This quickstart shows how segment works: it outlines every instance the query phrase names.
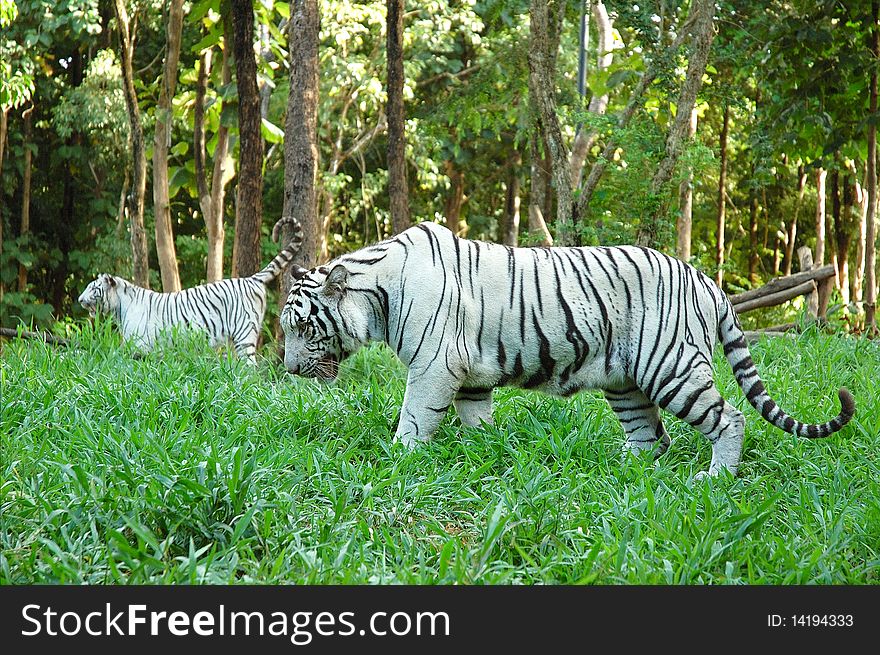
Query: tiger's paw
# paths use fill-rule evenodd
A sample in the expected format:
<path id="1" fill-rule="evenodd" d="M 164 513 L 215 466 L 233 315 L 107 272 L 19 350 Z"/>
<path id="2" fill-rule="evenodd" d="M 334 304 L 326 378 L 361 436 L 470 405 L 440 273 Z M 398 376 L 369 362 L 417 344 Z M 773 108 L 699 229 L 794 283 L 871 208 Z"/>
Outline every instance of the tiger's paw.
<path id="1" fill-rule="evenodd" d="M 400 444 L 408 450 L 411 451 L 415 450 L 419 444 L 424 443 L 428 439 L 421 439 L 417 437 L 409 435 L 404 435 L 400 437 L 395 436 L 393 440 L 393 444 Z"/>

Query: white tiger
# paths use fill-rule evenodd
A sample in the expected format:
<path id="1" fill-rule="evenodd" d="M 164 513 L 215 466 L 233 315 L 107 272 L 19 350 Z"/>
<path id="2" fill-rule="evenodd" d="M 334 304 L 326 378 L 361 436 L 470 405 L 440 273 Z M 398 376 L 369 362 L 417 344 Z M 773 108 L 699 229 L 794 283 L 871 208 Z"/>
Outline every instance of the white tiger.
<path id="1" fill-rule="evenodd" d="M 277 241 L 280 228 L 284 223 L 293 223 L 295 231 L 293 237 L 284 249 L 262 270 L 249 277 L 226 279 L 170 293 L 157 292 L 140 287 L 118 276 L 102 274 L 89 284 L 77 300 L 93 316 L 98 312 L 110 314 L 117 322 L 125 339 L 131 340 L 142 350 L 152 349 L 161 333 L 174 326 L 187 326 L 207 332 L 212 347 L 217 347 L 231 340 L 238 355 L 255 364 L 258 339 L 266 309 L 267 286 L 283 272 L 301 246 L 303 237 L 300 222 L 293 218 L 283 218 L 277 222 L 273 230 L 273 240 Z"/>
<path id="2" fill-rule="evenodd" d="M 601 389 L 626 432 L 626 448 L 635 451 L 653 449 L 656 457 L 666 451 L 670 441 L 658 414 L 661 407 L 696 427 L 712 443 L 713 455 L 707 474 L 713 476 L 725 469 L 736 475 L 744 433 L 744 415 L 722 398 L 714 383 L 711 361 L 715 341 L 720 341 L 737 380 L 749 401 L 770 424 L 793 434 L 812 438 L 827 436 L 843 427 L 854 414 L 854 400 L 846 388 L 839 391 L 842 412 L 827 424 L 805 424 L 784 413 L 765 391 L 728 298 L 711 280 L 690 265 L 656 251 L 641 247 L 515 248 L 458 238 L 442 226 L 422 223 L 390 239 L 339 258 L 313 270 L 290 268 L 295 280 L 280 316 L 285 335 L 285 365 L 292 374 L 330 379 L 337 375 L 340 361 L 369 341 L 385 341 L 408 367 L 407 385 L 395 438 L 409 446 L 430 438 L 453 403 L 464 425 L 492 423 L 492 389 L 506 384 L 568 397 L 582 389 Z"/>

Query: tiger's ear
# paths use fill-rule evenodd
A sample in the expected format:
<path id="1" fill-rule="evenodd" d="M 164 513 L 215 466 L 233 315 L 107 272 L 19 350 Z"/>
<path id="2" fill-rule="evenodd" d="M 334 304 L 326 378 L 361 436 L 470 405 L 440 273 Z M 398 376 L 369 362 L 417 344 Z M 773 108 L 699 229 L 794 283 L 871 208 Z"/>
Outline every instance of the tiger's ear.
<path id="1" fill-rule="evenodd" d="M 117 283 L 115 279 L 112 275 L 108 274 L 104 274 L 111 288 L 112 287 L 116 287 Z"/>
<path id="2" fill-rule="evenodd" d="M 347 270 L 342 264 L 338 264 L 330 271 L 325 280 L 323 287 L 323 293 L 329 297 L 341 297 L 345 294 L 347 281 L 349 274 Z"/>

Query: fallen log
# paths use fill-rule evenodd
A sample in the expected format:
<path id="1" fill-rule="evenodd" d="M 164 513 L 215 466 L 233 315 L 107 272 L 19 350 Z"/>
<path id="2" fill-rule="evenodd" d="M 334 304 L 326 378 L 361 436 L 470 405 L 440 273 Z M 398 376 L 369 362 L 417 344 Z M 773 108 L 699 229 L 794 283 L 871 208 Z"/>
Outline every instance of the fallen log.
<path id="1" fill-rule="evenodd" d="M 747 302 L 753 299 L 762 297 L 801 285 L 811 280 L 820 281 L 835 276 L 834 265 L 828 265 L 817 269 L 809 270 L 783 277 L 775 278 L 760 288 L 734 295 L 729 297 L 731 303 L 736 307 L 740 304 Z M 805 293 L 813 290 L 809 289 Z"/>
<path id="2" fill-rule="evenodd" d="M 20 332 L 16 329 L 4 328 L 0 328 L 0 336 L 10 338 L 21 338 L 35 340 L 40 340 L 55 345 L 68 345 L 68 340 L 64 338 L 55 336 L 44 332 L 34 332 L 25 330 Z"/>
<path id="3" fill-rule="evenodd" d="M 797 286 L 766 295 L 762 295 L 746 301 L 733 305 L 734 309 L 738 315 L 758 308 L 777 305 L 792 299 L 812 292 L 816 290 L 816 282 L 811 279 Z"/>

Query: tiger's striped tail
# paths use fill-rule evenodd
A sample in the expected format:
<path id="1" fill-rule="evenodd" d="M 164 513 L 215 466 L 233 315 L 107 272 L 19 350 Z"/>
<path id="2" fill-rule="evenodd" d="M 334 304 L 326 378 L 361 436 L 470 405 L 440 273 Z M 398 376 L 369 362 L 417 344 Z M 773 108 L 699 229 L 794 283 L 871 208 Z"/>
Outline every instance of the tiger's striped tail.
<path id="1" fill-rule="evenodd" d="M 806 424 L 795 419 L 782 410 L 768 394 L 760 378 L 745 340 L 743 331 L 733 308 L 728 299 L 724 296 L 719 306 L 720 316 L 718 335 L 723 346 L 725 355 L 733 370 L 734 376 L 749 402 L 761 415 L 767 421 L 781 430 L 798 436 L 810 438 L 823 438 L 835 433 L 847 424 L 854 415 L 855 407 L 854 399 L 847 389 L 841 388 L 838 393 L 841 406 L 841 412 L 830 421 L 819 424 Z"/>
<path id="2" fill-rule="evenodd" d="M 281 228 L 287 224 L 293 225 L 294 233 L 292 239 L 278 255 L 263 269 L 252 276 L 265 284 L 269 284 L 279 276 L 296 255 L 303 243 L 303 233 L 300 221 L 293 217 L 283 217 L 273 226 L 272 239 L 276 244 L 280 236 Z"/>

